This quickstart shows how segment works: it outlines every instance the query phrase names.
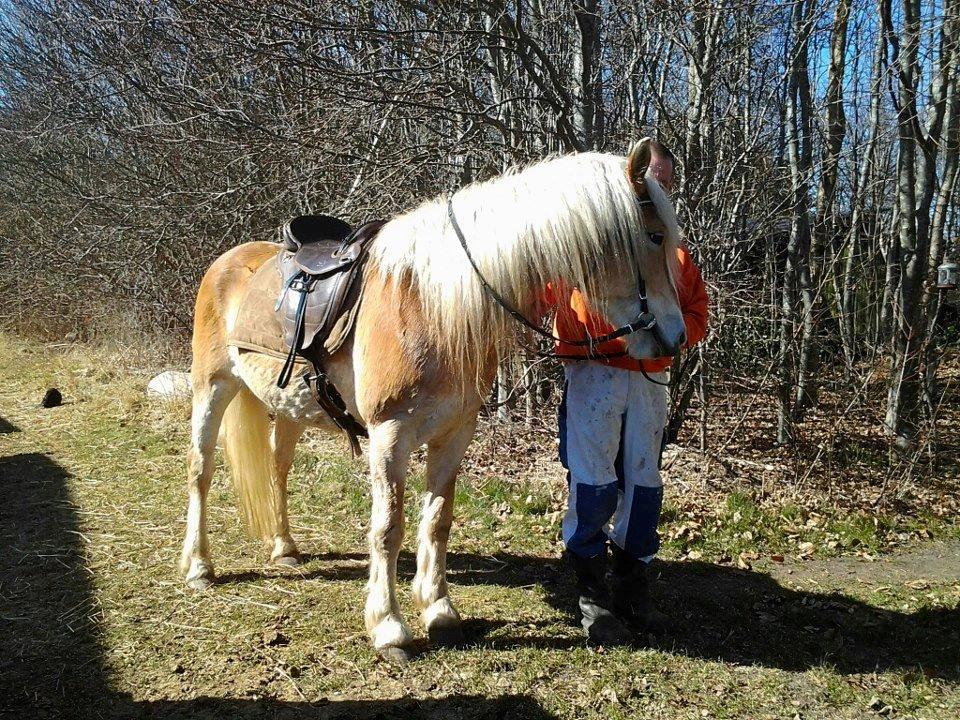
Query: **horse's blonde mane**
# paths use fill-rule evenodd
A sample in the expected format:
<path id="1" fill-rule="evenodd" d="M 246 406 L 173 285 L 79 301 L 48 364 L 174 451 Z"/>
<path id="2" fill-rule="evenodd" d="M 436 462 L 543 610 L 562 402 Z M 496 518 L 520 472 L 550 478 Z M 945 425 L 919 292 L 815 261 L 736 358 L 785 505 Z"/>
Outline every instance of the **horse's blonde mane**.
<path id="1" fill-rule="evenodd" d="M 625 157 L 598 153 L 584 153 L 553 158 L 485 182 L 469 185 L 456 193 L 453 200 L 456 217 L 474 259 L 487 281 L 510 303 L 535 323 L 540 298 L 548 282 L 580 288 L 588 298 L 595 297 L 603 282 L 600 270 L 614 258 L 654 261 L 659 252 L 645 239 L 639 205 L 625 172 Z M 446 196 L 429 202 L 390 221 L 381 231 L 369 251 L 380 272 L 397 279 L 407 278 L 418 291 L 429 336 L 458 364 L 474 367 L 492 346 L 501 351 L 520 327 L 483 289 L 448 219 Z M 666 238 L 668 266 L 675 262 L 680 230 L 668 196 L 648 174 L 647 188 L 668 233 Z"/>

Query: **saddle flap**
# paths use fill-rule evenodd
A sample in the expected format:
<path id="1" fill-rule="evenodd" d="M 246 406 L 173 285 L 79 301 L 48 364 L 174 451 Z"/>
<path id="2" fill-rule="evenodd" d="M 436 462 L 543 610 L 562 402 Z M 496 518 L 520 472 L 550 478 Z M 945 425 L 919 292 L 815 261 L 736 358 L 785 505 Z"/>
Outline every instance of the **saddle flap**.
<path id="1" fill-rule="evenodd" d="M 336 348 L 329 343 L 338 346 L 349 333 L 360 293 L 360 279 L 368 245 L 384 223 L 378 221 L 365 224 L 350 236 L 338 242 L 323 240 L 302 246 L 294 253 L 282 252 L 277 255 L 277 262 L 282 288 L 277 310 L 283 327 L 287 346 L 299 350 L 313 349 L 314 353 L 333 352 Z M 302 326 L 298 326 L 298 312 L 303 301 Z"/>
<path id="2" fill-rule="evenodd" d="M 292 256 L 295 264 L 302 270 L 311 275 L 322 277 L 341 272 L 357 261 L 364 249 L 360 243 L 351 243 L 344 247 L 342 241 L 321 240 L 303 246 Z"/>
<path id="3" fill-rule="evenodd" d="M 296 342 L 297 328 L 297 314 L 302 294 L 306 293 L 302 336 L 298 347 L 305 349 L 311 347 L 318 334 L 323 338 L 336 317 L 350 309 L 346 306 L 351 287 L 357 279 L 356 265 L 346 265 L 342 271 L 331 270 L 325 274 L 290 283 L 289 279 L 298 275 L 301 269 L 296 256 L 282 253 L 276 258 L 285 289 L 279 311 L 287 347 L 293 346 Z"/>

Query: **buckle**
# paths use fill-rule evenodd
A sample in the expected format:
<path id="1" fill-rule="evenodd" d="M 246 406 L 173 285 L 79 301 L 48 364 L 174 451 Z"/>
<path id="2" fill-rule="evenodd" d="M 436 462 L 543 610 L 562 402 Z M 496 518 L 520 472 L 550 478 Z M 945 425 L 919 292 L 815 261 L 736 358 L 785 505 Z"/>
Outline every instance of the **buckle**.
<path id="1" fill-rule="evenodd" d="M 293 291 L 302 293 L 311 291 L 313 283 L 313 278 L 305 279 L 298 276 L 291 281 L 289 287 Z"/>
<path id="2" fill-rule="evenodd" d="M 650 331 L 658 324 L 655 316 L 648 312 L 642 312 L 639 316 L 625 326 L 632 333 L 643 330 L 644 331 Z"/>

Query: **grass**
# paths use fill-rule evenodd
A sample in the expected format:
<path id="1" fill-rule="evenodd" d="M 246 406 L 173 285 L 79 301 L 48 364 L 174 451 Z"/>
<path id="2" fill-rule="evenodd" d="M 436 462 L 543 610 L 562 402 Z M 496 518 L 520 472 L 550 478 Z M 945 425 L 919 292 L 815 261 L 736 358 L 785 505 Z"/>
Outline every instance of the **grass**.
<path id="1" fill-rule="evenodd" d="M 148 402 L 141 392 L 149 377 L 130 359 L 81 347 L 44 347 L 0 335 L 0 493 L 0 624 L 0 706 L 21 717 L 384 717 L 637 718 L 960 718 L 960 586 L 948 568 L 885 556 L 895 534 L 912 553 L 939 548 L 920 532 L 954 543 L 957 526 L 935 515 L 898 520 L 797 503 L 772 504 L 743 489 L 720 493 L 709 503 L 692 504 L 677 487 L 668 493 L 657 595 L 678 622 L 677 632 L 634 649 L 589 651 L 570 617 L 572 587 L 558 555 L 563 473 L 526 477 L 469 469 L 458 488 L 450 565 L 453 597 L 467 621 L 468 649 L 423 652 L 415 662 L 400 668 L 381 663 L 369 647 L 362 625 L 368 495 L 363 463 L 352 460 L 338 442 L 311 436 L 297 459 L 290 483 L 293 530 L 308 560 L 297 572 L 267 568 L 261 546 L 243 535 L 225 474 L 219 470 L 211 494 L 212 551 L 221 581 L 210 593 L 187 593 L 175 570 L 184 522 L 184 466 L 188 413 L 184 406 Z M 421 637 L 409 600 L 421 466 L 417 461 L 408 488 L 408 534 L 400 564 L 402 605 Z M 61 387 L 68 403 L 51 411 L 36 406 L 48 386 Z"/>

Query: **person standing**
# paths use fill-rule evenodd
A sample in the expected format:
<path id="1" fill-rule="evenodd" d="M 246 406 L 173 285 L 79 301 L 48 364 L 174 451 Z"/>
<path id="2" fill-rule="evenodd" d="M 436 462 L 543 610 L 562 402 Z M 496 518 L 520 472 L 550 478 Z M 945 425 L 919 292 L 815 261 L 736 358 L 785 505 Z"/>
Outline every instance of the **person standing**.
<path id="1" fill-rule="evenodd" d="M 667 383 L 672 357 L 639 361 L 624 354 L 627 345 L 622 338 L 589 348 L 562 342 L 597 337 L 614 330 L 606 320 L 590 313 L 582 295 L 574 289 L 561 298 L 553 297 L 558 356 L 613 355 L 608 359 L 566 360 L 565 385 L 559 412 L 560 460 L 568 472 L 569 491 L 568 508 L 561 528 L 568 561 L 576 576 L 581 623 L 591 644 L 626 644 L 633 640 L 633 629 L 654 633 L 666 629 L 670 620 L 653 606 L 649 593 L 648 569 L 659 548 L 658 526 L 663 494 L 659 462 L 669 410 L 669 389 L 650 380 Z M 701 275 L 685 246 L 677 249 L 676 292 L 685 323 L 686 347 L 693 346 L 705 337 L 707 321 L 707 295 Z M 668 150 L 657 143 L 648 172 L 669 192 L 672 188 L 673 162 Z"/>

